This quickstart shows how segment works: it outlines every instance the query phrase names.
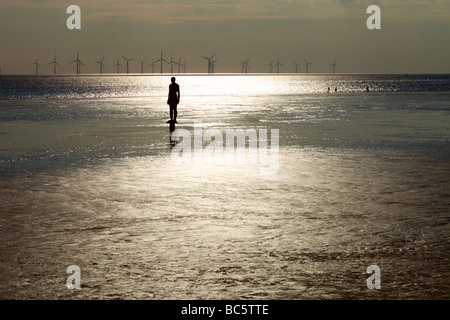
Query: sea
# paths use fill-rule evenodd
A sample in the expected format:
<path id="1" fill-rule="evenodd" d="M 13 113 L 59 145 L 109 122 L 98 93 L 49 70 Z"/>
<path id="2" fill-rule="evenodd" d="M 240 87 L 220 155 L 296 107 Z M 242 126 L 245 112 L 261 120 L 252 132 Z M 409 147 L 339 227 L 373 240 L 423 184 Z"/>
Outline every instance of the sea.
<path id="1" fill-rule="evenodd" d="M 0 299 L 213 300 L 333 300 L 450 299 L 450 75 L 288 74 L 134 74 L 120 75 L 0 76 Z M 168 85 L 175 75 L 181 95 L 175 132 L 169 131 Z M 71 287 L 73 265 L 80 269 L 78 289 Z M 247 157 L 220 157 L 230 151 L 243 150 Z M 247 156 L 256 148 L 258 156 L 265 152 L 267 162 Z M 230 132 L 242 132 L 244 137 L 227 139 Z"/>

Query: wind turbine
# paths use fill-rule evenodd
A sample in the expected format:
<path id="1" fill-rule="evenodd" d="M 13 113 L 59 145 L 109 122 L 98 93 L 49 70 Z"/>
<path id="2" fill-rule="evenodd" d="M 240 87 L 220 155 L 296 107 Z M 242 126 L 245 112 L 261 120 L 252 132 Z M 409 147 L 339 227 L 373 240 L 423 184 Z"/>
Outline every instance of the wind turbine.
<path id="1" fill-rule="evenodd" d="M 154 62 L 160 62 L 161 64 L 161 75 L 163 72 L 163 62 L 169 63 L 163 58 L 163 50 L 161 50 L 161 55 L 160 59 L 159 59 Z"/>
<path id="2" fill-rule="evenodd" d="M 32 62 L 31 65 L 35 65 L 36 67 L 36 75 L 38 75 L 38 69 L 40 66 L 38 61 L 39 57 L 38 56 L 36 60 L 33 64 Z"/>
<path id="3" fill-rule="evenodd" d="M 274 66 L 273 65 L 273 59 L 270 64 L 265 64 L 268 66 L 269 66 L 270 73 L 272 73 L 272 70 Z"/>
<path id="4" fill-rule="evenodd" d="M 152 73 L 154 73 L 154 70 L 155 64 L 152 58 L 152 64 L 151 64 L 146 67 L 152 67 Z"/>
<path id="5" fill-rule="evenodd" d="M 250 59 L 250 58 L 246 60 L 239 63 L 237 64 L 240 64 L 242 67 L 242 73 L 247 73 L 248 69 L 248 62 Z"/>
<path id="6" fill-rule="evenodd" d="M 295 73 L 298 73 L 298 65 L 299 67 L 300 63 L 293 62 L 293 63 L 295 66 L 295 71 L 296 69 Z"/>
<path id="7" fill-rule="evenodd" d="M 241 65 L 241 73 L 244 73 L 244 70 L 245 62 L 241 62 L 237 64 Z"/>
<path id="8" fill-rule="evenodd" d="M 185 60 L 185 61 L 182 66 L 183 66 L 183 73 L 186 73 L 187 64 L 187 60 Z"/>
<path id="9" fill-rule="evenodd" d="M 215 62 L 216 64 L 217 60 L 212 60 L 211 63 L 211 73 L 214 73 L 215 71 Z"/>
<path id="10" fill-rule="evenodd" d="M 276 62 L 275 66 L 277 69 L 277 73 L 279 73 L 279 67 L 283 65 L 283 63 L 282 65 L 279 61 L 279 59 L 277 56 L 277 64 Z"/>
<path id="11" fill-rule="evenodd" d="M 144 66 L 143 65 L 145 61 L 140 61 L 141 67 L 141 74 L 145 73 L 142 71 L 144 70 Z"/>
<path id="12" fill-rule="evenodd" d="M 117 74 L 119 74 L 119 68 L 122 67 L 119 62 L 119 58 L 118 57 L 117 62 L 114 66 L 117 66 Z"/>
<path id="13" fill-rule="evenodd" d="M 171 75 L 173 72 L 173 65 L 177 63 L 173 61 L 172 55 L 171 53 L 171 58 L 170 62 L 165 61 L 167 62 L 166 63 L 171 65 Z"/>
<path id="14" fill-rule="evenodd" d="M 212 73 L 211 72 L 213 68 L 212 69 L 211 59 L 215 57 L 215 55 L 214 55 L 209 58 L 202 56 L 202 57 L 208 61 L 208 73 Z"/>
<path id="15" fill-rule="evenodd" d="M 180 57 L 178 63 L 176 63 L 178 67 L 178 73 L 181 73 L 180 69 L 181 70 L 182 63 L 181 65 L 181 59 Z"/>
<path id="16" fill-rule="evenodd" d="M 133 58 L 127 59 L 123 54 L 122 56 L 126 61 L 126 65 L 127 75 L 129 72 L 129 62 L 135 59 Z"/>
<path id="17" fill-rule="evenodd" d="M 95 61 L 95 63 L 99 63 L 100 69 L 100 74 L 104 73 L 103 72 L 103 70 L 104 64 L 103 66 L 103 61 L 105 57 L 101 57 L 103 58 L 99 61 Z"/>
<path id="18" fill-rule="evenodd" d="M 56 60 L 56 53 L 54 56 L 54 60 L 48 64 L 53 64 L 54 66 L 54 75 L 56 75 L 56 65 L 60 66 L 58 62 Z"/>
<path id="19" fill-rule="evenodd" d="M 248 71 L 248 67 L 249 67 L 248 63 L 250 59 L 249 57 L 247 60 L 246 60 L 241 63 L 242 65 L 242 71 L 243 73 L 247 73 Z"/>
<path id="20" fill-rule="evenodd" d="M 333 63 L 334 64 L 331 64 L 329 65 L 333 67 L 333 73 L 335 73 L 335 68 L 339 67 L 336 65 L 336 58 Z"/>
<path id="21" fill-rule="evenodd" d="M 81 68 L 80 66 L 85 64 L 79 59 L 79 53 L 77 50 L 77 56 L 76 60 L 75 60 L 70 63 L 75 63 L 76 61 L 76 74 L 80 74 L 81 72 Z"/>
<path id="22" fill-rule="evenodd" d="M 306 73 L 309 73 L 309 64 L 313 64 L 309 62 L 305 59 L 304 58 L 305 64 Z"/>

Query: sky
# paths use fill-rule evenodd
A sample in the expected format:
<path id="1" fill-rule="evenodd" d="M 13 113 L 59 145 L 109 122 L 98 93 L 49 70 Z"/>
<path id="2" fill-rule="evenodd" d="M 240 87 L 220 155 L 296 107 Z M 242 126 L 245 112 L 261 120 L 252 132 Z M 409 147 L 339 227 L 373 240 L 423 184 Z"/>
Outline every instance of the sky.
<path id="1" fill-rule="evenodd" d="M 186 72 L 197 73 L 207 73 L 207 61 L 201 57 L 216 55 L 215 73 L 240 73 L 242 69 L 239 63 L 250 58 L 248 73 L 270 72 L 268 64 L 278 59 L 282 65 L 279 72 L 288 73 L 296 72 L 294 63 L 299 63 L 298 72 L 305 73 L 305 59 L 310 62 L 309 73 L 332 73 L 331 63 L 336 62 L 338 73 L 450 73 L 450 0 L 226 0 L 0 0 L 0 65 L 2 74 L 35 74 L 35 66 L 31 64 L 39 57 L 39 74 L 53 74 L 53 67 L 49 64 L 55 56 L 60 65 L 57 69 L 58 74 L 75 73 L 76 67 L 71 62 L 76 59 L 77 51 L 83 64 L 82 73 L 99 73 L 99 65 L 94 62 L 104 57 L 104 73 L 115 73 L 117 61 L 125 67 L 123 56 L 135 59 L 130 62 L 130 73 L 140 73 L 141 61 L 144 61 L 144 72 L 151 73 L 153 69 L 148 65 L 159 58 L 162 50 L 165 60 L 186 62 Z M 381 30 L 369 30 L 365 24 L 370 15 L 365 10 L 371 5 L 378 5 L 381 10 Z M 69 5 L 78 5 L 81 10 L 81 29 L 69 30 L 65 24 L 70 15 L 66 11 Z M 170 73 L 170 66 L 164 65 L 164 73 Z M 159 64 L 153 71 L 160 72 Z M 178 67 L 174 66 L 174 72 L 178 72 Z"/>

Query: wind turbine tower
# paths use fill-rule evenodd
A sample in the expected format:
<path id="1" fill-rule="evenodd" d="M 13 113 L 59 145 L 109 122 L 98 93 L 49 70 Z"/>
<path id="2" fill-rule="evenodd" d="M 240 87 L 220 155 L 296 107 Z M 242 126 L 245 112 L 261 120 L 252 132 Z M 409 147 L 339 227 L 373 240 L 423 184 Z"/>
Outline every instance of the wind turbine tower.
<path id="1" fill-rule="evenodd" d="M 270 64 L 266 64 L 268 67 L 269 65 L 269 71 L 271 74 L 274 66 L 273 65 L 273 59 Z"/>
<path id="2" fill-rule="evenodd" d="M 277 73 L 281 72 L 280 71 L 280 68 L 279 67 L 283 65 L 283 63 L 282 65 L 279 61 L 279 59 L 277 56 L 277 64 L 276 62 L 275 66 L 277 69 Z"/>
<path id="3" fill-rule="evenodd" d="M 242 67 L 242 73 L 247 73 L 248 71 L 248 67 L 249 67 L 248 63 L 250 59 L 250 58 L 246 60 L 239 63 Z"/>
<path id="4" fill-rule="evenodd" d="M 173 61 L 172 55 L 171 53 L 171 58 L 170 62 L 166 62 L 166 63 L 171 65 L 171 75 L 173 72 L 173 65 L 177 63 Z"/>
<path id="5" fill-rule="evenodd" d="M 79 58 L 79 52 L 77 52 L 77 56 L 76 60 L 75 60 L 70 63 L 76 63 L 76 74 L 80 74 L 81 72 L 81 65 L 85 65 L 84 64 Z"/>
<path id="6" fill-rule="evenodd" d="M 244 73 L 245 62 L 241 62 L 237 64 L 241 65 L 241 73 Z"/>
<path id="7" fill-rule="evenodd" d="M 333 67 L 333 75 L 335 72 L 335 68 L 339 67 L 336 65 L 336 58 L 333 63 L 334 64 L 331 64 L 329 65 Z"/>
<path id="8" fill-rule="evenodd" d="M 38 61 L 39 57 L 38 56 L 36 60 L 33 64 L 32 62 L 31 65 L 35 65 L 36 67 L 35 71 L 37 76 L 38 74 L 38 69 L 40 66 Z"/>
<path id="9" fill-rule="evenodd" d="M 163 72 L 163 62 L 169 63 L 163 58 L 163 50 L 161 50 L 161 55 L 160 59 L 159 59 L 154 62 L 160 62 L 161 64 L 161 75 Z"/>
<path id="10" fill-rule="evenodd" d="M 211 59 L 215 57 L 215 55 L 214 55 L 209 58 L 202 56 L 202 57 L 208 61 L 208 73 L 211 73 L 211 71 L 213 72 L 214 67 L 211 62 Z"/>
<path id="11" fill-rule="evenodd" d="M 293 62 L 293 63 L 295 66 L 295 73 L 298 73 L 298 65 L 299 67 L 300 63 Z"/>
<path id="12" fill-rule="evenodd" d="M 95 61 L 95 63 L 99 63 L 100 70 L 100 74 L 104 73 L 103 72 L 103 70 L 104 64 L 103 66 L 103 61 L 105 57 L 102 57 L 102 59 L 98 61 Z"/>
<path id="13" fill-rule="evenodd" d="M 154 70 L 155 64 L 152 58 L 152 64 L 148 65 L 148 67 L 152 67 L 152 73 L 154 73 Z"/>
<path id="14" fill-rule="evenodd" d="M 119 68 L 122 67 L 119 62 L 119 58 L 118 57 L 117 62 L 114 66 L 118 67 L 117 68 L 117 74 L 119 74 Z"/>
<path id="15" fill-rule="evenodd" d="M 180 75 L 181 71 L 181 66 L 182 66 L 181 62 L 181 58 L 180 57 L 178 63 L 175 64 L 178 66 L 178 72 Z"/>
<path id="16" fill-rule="evenodd" d="M 143 65 L 145 61 L 140 61 L 141 67 L 141 74 L 145 73 L 144 72 L 143 69 L 144 71 L 144 66 Z"/>
<path id="17" fill-rule="evenodd" d="M 56 75 L 56 67 L 57 65 L 60 66 L 58 62 L 56 60 L 56 53 L 54 56 L 54 60 L 48 64 L 53 64 L 54 66 L 54 75 Z"/>
<path id="18" fill-rule="evenodd" d="M 304 58 L 305 62 L 305 68 L 307 75 L 309 72 L 309 64 L 313 64 L 309 62 L 305 59 Z"/>
<path id="19" fill-rule="evenodd" d="M 126 61 L 126 65 L 127 75 L 129 72 L 129 62 L 135 59 L 133 58 L 127 59 L 123 54 L 122 56 Z"/>
<path id="20" fill-rule="evenodd" d="M 215 71 L 215 63 L 219 61 L 216 60 L 211 60 L 211 73 L 214 73 Z"/>
<path id="21" fill-rule="evenodd" d="M 248 63 L 250 59 L 249 57 L 247 60 L 243 62 L 244 66 L 243 65 L 245 73 L 249 72 L 248 71 L 249 65 Z"/>

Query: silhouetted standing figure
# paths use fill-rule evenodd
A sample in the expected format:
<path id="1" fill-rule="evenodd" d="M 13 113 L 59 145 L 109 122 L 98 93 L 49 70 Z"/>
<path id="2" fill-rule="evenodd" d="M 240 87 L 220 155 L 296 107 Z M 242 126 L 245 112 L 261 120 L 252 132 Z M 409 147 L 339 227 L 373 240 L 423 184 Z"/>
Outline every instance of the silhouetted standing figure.
<path id="1" fill-rule="evenodd" d="M 177 123 L 176 119 L 177 117 L 177 106 L 180 100 L 180 90 L 179 86 L 175 81 L 175 77 L 171 77 L 171 83 L 169 86 L 169 91 L 167 104 L 169 105 L 170 109 L 170 118 L 172 122 L 172 119 L 174 123 Z"/>
<path id="2" fill-rule="evenodd" d="M 367 92 L 369 92 L 369 86 L 367 86 L 366 89 Z"/>

